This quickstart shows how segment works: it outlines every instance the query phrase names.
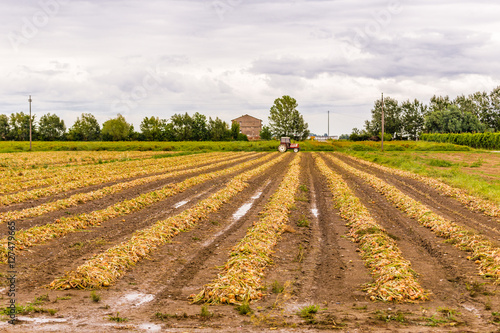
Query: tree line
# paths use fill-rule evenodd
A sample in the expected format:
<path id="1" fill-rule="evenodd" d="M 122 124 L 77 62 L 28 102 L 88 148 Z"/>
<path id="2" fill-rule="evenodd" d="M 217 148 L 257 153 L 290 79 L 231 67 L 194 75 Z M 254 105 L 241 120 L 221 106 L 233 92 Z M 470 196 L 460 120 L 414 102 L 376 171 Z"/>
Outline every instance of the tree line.
<path id="1" fill-rule="evenodd" d="M 233 140 L 248 141 L 248 137 L 240 132 L 240 125 L 234 122 L 230 125 L 218 118 L 213 119 L 196 112 L 192 117 L 188 113 L 182 114 L 174 114 L 169 121 L 152 116 L 144 117 L 140 125 L 140 132 L 135 131 L 133 125 L 127 122 L 125 118 L 119 114 L 114 118 L 105 121 L 101 127 L 95 116 L 89 113 L 82 113 L 67 131 L 64 121 L 54 114 L 49 113 L 40 117 L 38 122 L 32 114 L 32 139 L 44 141 L 132 141 L 228 141 Z M 0 140 L 6 140 L 25 141 L 29 140 L 29 129 L 30 115 L 19 112 L 10 115 L 0 114 Z"/>
<path id="2" fill-rule="evenodd" d="M 462 95 L 452 100 L 447 96 L 433 96 L 427 105 L 417 99 L 405 101 L 401 103 L 390 97 L 384 98 L 384 126 L 386 135 L 385 139 L 407 139 L 416 140 L 424 133 L 475 133 L 500 132 L 500 86 L 493 89 L 490 93 L 484 92 L 477 92 L 468 96 Z M 355 141 L 380 139 L 381 129 L 382 98 L 375 101 L 372 111 L 372 119 L 365 122 L 365 128 L 361 130 L 354 128 L 349 136 L 345 135 L 341 137 Z"/>
<path id="3" fill-rule="evenodd" d="M 140 132 L 135 131 L 133 125 L 127 122 L 123 116 L 118 114 L 116 118 L 109 119 L 101 126 L 95 117 L 89 113 L 83 113 L 67 131 L 64 121 L 54 114 L 49 113 L 42 116 L 38 122 L 32 114 L 32 140 L 59 141 L 63 140 L 74 141 L 210 141 L 248 141 L 247 135 L 240 133 L 240 123 L 234 122 L 229 125 L 216 116 L 215 120 L 197 112 L 192 117 L 188 114 L 175 114 L 168 120 L 157 117 L 144 117 L 140 125 Z M 309 133 L 308 126 L 297 109 L 297 101 L 291 97 L 286 95 L 276 99 L 270 110 L 269 121 L 269 126 L 263 126 L 260 132 L 260 139 L 269 140 L 283 136 L 288 136 L 296 140 L 305 140 Z M 22 112 L 18 112 L 10 115 L 0 114 L 0 140 L 8 140 L 25 141 L 29 140 L 30 116 Z"/>

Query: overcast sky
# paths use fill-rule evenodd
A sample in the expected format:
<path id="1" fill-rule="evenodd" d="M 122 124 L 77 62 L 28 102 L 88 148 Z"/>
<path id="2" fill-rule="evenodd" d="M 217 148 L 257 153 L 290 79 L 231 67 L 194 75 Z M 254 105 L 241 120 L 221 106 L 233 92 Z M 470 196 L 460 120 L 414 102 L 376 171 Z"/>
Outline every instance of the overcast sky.
<path id="1" fill-rule="evenodd" d="M 0 113 L 28 112 L 28 94 L 33 98 L 32 110 L 38 118 L 45 113 L 56 113 L 70 126 L 82 112 L 91 112 L 102 123 L 120 113 L 138 129 L 143 116 L 157 116 L 167 119 L 175 113 L 196 112 L 229 121 L 244 114 L 250 114 L 268 123 L 269 110 L 276 98 L 286 94 L 295 98 L 312 133 L 322 134 L 328 132 L 327 111 L 330 111 L 330 135 L 349 133 L 353 127 L 362 128 L 376 99 L 380 97 L 381 92 L 400 101 L 416 98 L 427 103 L 433 94 L 456 96 L 481 91 L 490 91 L 500 83 L 500 3 L 492 1 L 408 0 L 393 1 L 221 0 L 210 1 L 108 0 L 3 0 L 0 6 Z"/>

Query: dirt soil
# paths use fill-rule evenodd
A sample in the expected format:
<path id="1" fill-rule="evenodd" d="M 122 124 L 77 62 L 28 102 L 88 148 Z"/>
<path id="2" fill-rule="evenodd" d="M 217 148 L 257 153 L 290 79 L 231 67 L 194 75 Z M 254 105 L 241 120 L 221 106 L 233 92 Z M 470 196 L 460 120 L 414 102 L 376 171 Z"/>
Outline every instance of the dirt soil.
<path id="1" fill-rule="evenodd" d="M 17 262 L 18 293 L 17 302 L 24 305 L 35 300 L 40 311 L 57 310 L 56 314 L 38 313 L 20 316 L 20 322 L 14 326 L 1 321 L 0 332 L 246 332 L 279 331 L 316 332 L 333 330 L 351 332 L 500 332 L 500 299 L 497 286 L 478 276 L 477 264 L 466 259 L 468 254 L 445 242 L 391 205 L 386 199 L 361 180 L 327 160 L 329 167 L 340 174 L 374 217 L 396 241 L 401 250 L 419 276 L 419 283 L 432 294 L 429 301 L 411 304 L 372 302 L 363 290 L 363 285 L 370 283 L 372 279 L 361 258 L 356 244 L 346 237 L 347 227 L 333 205 L 332 196 L 310 153 L 302 153 L 300 188 L 287 227 L 275 249 L 273 263 L 265 272 L 266 288 L 263 299 L 251 303 L 252 314 L 243 315 L 230 305 L 210 306 L 204 313 L 202 305 L 190 304 L 188 297 L 201 291 L 202 287 L 217 277 L 219 269 L 228 259 L 229 250 L 243 237 L 287 174 L 286 166 L 296 154 L 290 152 L 283 163 L 251 180 L 249 187 L 190 231 L 179 234 L 172 242 L 157 248 L 147 259 L 139 262 L 111 287 L 95 291 L 93 297 L 88 290 L 53 291 L 44 287 L 65 272 L 74 269 L 93 256 L 129 238 L 134 231 L 179 213 L 223 187 L 233 174 L 201 184 L 135 213 L 105 222 L 102 226 L 69 235 L 18 253 Z M 499 220 L 471 212 L 452 199 L 438 195 L 435 191 L 416 181 L 388 174 L 337 155 L 352 166 L 380 177 L 436 212 L 460 224 L 480 232 L 494 242 L 500 242 Z M 19 228 L 48 223 L 58 216 L 103 208 L 116 202 L 186 178 L 180 178 L 136 188 L 101 201 L 75 207 L 70 210 L 19 222 Z M 297 314 L 303 307 L 317 305 L 320 310 L 310 318 L 303 318 Z M 2 301 L 8 303 L 7 290 L 2 289 Z M 0 272 L 6 276 L 8 268 L 2 265 Z"/>

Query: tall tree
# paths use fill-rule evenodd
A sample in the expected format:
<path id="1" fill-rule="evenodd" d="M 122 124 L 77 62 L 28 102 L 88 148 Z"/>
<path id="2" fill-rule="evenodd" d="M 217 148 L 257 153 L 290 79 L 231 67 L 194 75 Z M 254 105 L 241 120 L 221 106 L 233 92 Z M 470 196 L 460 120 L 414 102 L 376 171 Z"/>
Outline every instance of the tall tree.
<path id="1" fill-rule="evenodd" d="M 68 136 L 70 140 L 79 141 L 96 141 L 100 139 L 100 135 L 101 131 L 99 123 L 93 115 L 89 113 L 82 113 L 81 117 L 78 117 L 74 124 L 69 130 Z"/>
<path id="2" fill-rule="evenodd" d="M 208 140 L 209 133 L 208 128 L 207 120 L 206 116 L 197 112 L 193 115 L 192 120 L 192 139 L 198 141 L 203 141 Z"/>
<path id="3" fill-rule="evenodd" d="M 500 86 L 497 86 L 490 94 L 491 108 L 491 112 L 489 113 L 488 118 L 485 122 L 487 123 L 487 125 L 495 131 L 500 131 Z"/>
<path id="4" fill-rule="evenodd" d="M 479 119 L 475 115 L 470 112 L 461 112 L 456 105 L 449 105 L 446 109 L 433 111 L 426 116 L 425 121 L 425 128 L 427 132 L 434 133 L 454 133 L 477 132 L 481 132 L 485 129 L 484 125 L 480 123 Z"/>
<path id="5" fill-rule="evenodd" d="M 133 126 L 126 121 L 124 117 L 119 113 L 116 118 L 111 119 L 104 122 L 102 129 L 102 136 L 103 140 L 108 141 L 123 141 L 128 140 L 134 131 Z"/>
<path id="6" fill-rule="evenodd" d="M 162 141 L 165 137 L 164 133 L 164 129 L 166 125 L 166 120 L 162 119 L 158 117 L 150 116 L 152 117 L 144 117 L 140 125 L 140 129 L 144 138 L 144 140 L 149 141 Z"/>
<path id="7" fill-rule="evenodd" d="M 64 135 L 66 131 L 66 127 L 63 120 L 58 117 L 57 115 L 48 113 L 49 114 L 44 115 L 40 118 L 39 125 L 39 135 L 42 140 L 47 141 L 62 140 Z"/>
<path id="8" fill-rule="evenodd" d="M 269 127 L 270 126 L 263 126 L 261 130 L 259 135 L 261 140 L 271 140 L 272 138 L 272 133 Z"/>
<path id="9" fill-rule="evenodd" d="M 176 137 L 176 141 L 187 141 L 192 140 L 193 134 L 193 119 L 186 112 L 184 115 L 180 114 L 174 114 L 171 118 L 171 122 Z"/>
<path id="10" fill-rule="evenodd" d="M 239 123 L 235 121 L 236 122 L 232 122 L 230 132 L 231 130 L 231 138 L 234 140 L 238 140 L 238 136 L 240 133 L 240 125 Z"/>
<path id="11" fill-rule="evenodd" d="M 210 140 L 215 141 L 226 141 L 230 139 L 231 135 L 228 125 L 225 121 L 223 121 L 217 117 L 216 117 L 215 121 L 210 118 L 209 119 L 209 125 L 208 125 L 210 136 Z"/>
<path id="12" fill-rule="evenodd" d="M 303 116 L 302 116 L 297 109 L 298 105 L 295 99 L 287 95 L 285 95 L 280 98 L 275 99 L 274 104 L 271 108 L 269 117 L 268 117 L 272 134 L 277 137 L 290 137 L 296 140 L 305 140 L 309 134 L 308 124 L 304 122 Z"/>
<path id="13" fill-rule="evenodd" d="M 401 104 L 402 122 L 402 129 L 405 134 L 409 135 L 409 138 L 413 140 L 417 140 L 420 134 L 423 130 L 424 125 L 425 121 L 424 115 L 426 114 L 427 107 L 419 101 L 416 98 L 413 102 L 409 100 L 406 101 Z"/>
<path id="14" fill-rule="evenodd" d="M 446 110 L 452 103 L 449 98 L 449 96 L 438 96 L 434 95 L 430 100 L 430 104 L 428 109 L 428 113 L 433 112 L 439 110 Z"/>
<path id="15" fill-rule="evenodd" d="M 11 133 L 10 135 L 12 139 L 20 141 L 29 141 L 30 117 L 28 114 L 24 114 L 24 112 L 19 112 L 11 114 L 10 119 L 10 127 Z M 36 136 L 35 115 L 32 115 L 31 119 L 32 125 L 32 139 L 35 139 Z"/>
<path id="16" fill-rule="evenodd" d="M 398 101 L 390 97 L 384 97 L 384 129 L 385 133 L 391 134 L 393 137 L 402 134 L 402 127 L 401 108 L 398 103 Z M 371 111 L 372 115 L 372 120 L 365 122 L 366 131 L 371 134 L 376 136 L 380 135 L 381 131 L 382 100 L 380 99 L 375 101 L 374 107 Z"/>
<path id="17" fill-rule="evenodd" d="M 480 116 L 480 111 L 473 99 L 471 95 L 470 95 L 466 97 L 465 95 L 461 95 L 456 97 L 452 104 L 457 106 L 459 110 L 463 113 L 469 112 L 476 116 L 479 120 Z"/>
<path id="18" fill-rule="evenodd" d="M 9 120 L 8 116 L 4 114 L 0 114 L 0 140 L 9 140 L 10 138 L 10 129 Z"/>

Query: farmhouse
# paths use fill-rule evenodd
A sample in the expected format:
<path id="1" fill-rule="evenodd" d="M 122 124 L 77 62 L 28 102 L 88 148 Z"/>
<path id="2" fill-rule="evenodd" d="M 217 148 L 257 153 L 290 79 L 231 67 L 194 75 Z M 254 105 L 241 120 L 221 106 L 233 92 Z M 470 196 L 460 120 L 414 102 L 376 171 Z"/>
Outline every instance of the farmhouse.
<path id="1" fill-rule="evenodd" d="M 261 120 L 247 114 L 232 120 L 232 122 L 239 123 L 240 127 L 240 133 L 247 135 L 249 140 L 256 140 L 260 139 L 260 132 L 262 128 L 262 120 Z"/>

